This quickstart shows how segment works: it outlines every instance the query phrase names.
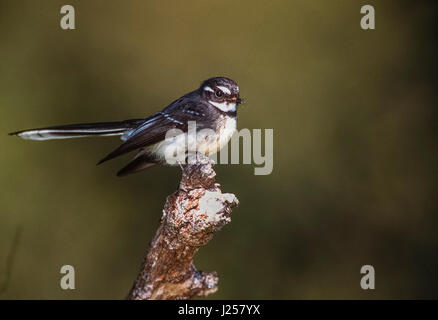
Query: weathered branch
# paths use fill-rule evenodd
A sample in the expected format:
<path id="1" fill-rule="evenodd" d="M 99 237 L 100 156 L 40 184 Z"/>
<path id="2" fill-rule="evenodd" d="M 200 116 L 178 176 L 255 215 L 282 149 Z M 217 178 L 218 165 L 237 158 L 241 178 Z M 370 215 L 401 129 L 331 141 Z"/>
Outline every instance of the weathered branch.
<path id="1" fill-rule="evenodd" d="M 196 164 L 188 164 L 182 168 L 183 172 L 179 189 L 167 198 L 160 225 L 153 239 L 139 274 L 127 298 L 134 300 L 157 299 L 187 299 L 198 296 L 205 296 L 217 291 L 218 277 L 216 272 L 205 273 L 196 269 L 193 263 L 194 256 L 198 249 L 212 239 L 214 233 L 220 230 L 223 226 L 231 221 L 230 216 L 231 209 L 238 204 L 237 198 L 232 194 L 222 194 L 219 185 L 214 182 L 216 174 L 212 167 L 212 161 L 207 157 L 199 155 Z"/>

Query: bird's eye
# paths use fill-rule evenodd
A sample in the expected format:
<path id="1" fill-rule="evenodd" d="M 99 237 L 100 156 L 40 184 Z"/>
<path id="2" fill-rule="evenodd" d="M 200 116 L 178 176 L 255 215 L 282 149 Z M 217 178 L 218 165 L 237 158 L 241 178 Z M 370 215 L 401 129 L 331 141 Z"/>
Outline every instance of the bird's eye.
<path id="1" fill-rule="evenodd" d="M 221 97 L 223 94 L 224 93 L 220 90 L 216 90 L 215 93 L 216 97 Z"/>

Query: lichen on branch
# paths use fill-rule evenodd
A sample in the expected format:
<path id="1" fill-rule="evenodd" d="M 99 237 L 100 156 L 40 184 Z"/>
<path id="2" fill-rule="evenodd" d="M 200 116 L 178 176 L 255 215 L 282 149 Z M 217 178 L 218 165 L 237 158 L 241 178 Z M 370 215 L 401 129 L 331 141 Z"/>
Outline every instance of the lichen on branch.
<path id="1" fill-rule="evenodd" d="M 210 158 L 198 153 L 196 163 L 182 166 L 182 176 L 179 189 L 169 196 L 166 201 L 160 225 L 152 241 L 139 274 L 127 298 L 132 300 L 161 299 L 188 299 L 198 296 L 206 296 L 218 290 L 218 277 L 216 272 L 207 272 L 198 271 L 194 265 L 193 260 L 195 254 L 201 246 L 207 244 L 222 227 L 231 221 L 230 215 L 232 208 L 238 205 L 238 199 L 232 194 L 222 193 L 219 184 L 215 183 L 216 174 L 212 167 L 213 162 Z"/>

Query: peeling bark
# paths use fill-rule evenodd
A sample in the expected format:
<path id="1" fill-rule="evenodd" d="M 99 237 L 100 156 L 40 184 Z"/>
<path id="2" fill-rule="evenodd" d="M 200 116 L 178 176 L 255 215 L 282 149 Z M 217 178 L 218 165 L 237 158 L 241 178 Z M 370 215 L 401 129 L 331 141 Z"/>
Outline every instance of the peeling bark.
<path id="1" fill-rule="evenodd" d="M 213 237 L 215 232 L 219 231 L 223 226 L 231 221 L 230 214 L 233 207 L 237 206 L 239 200 L 232 194 L 222 193 L 219 184 L 214 183 L 216 174 L 212 167 L 213 162 L 208 157 L 198 154 L 196 163 L 184 166 L 179 189 L 168 197 L 165 204 L 160 225 L 153 239 L 139 274 L 127 298 L 131 300 L 170 299 L 188 299 L 198 296 L 206 296 L 218 290 L 218 277 L 216 272 L 203 272 L 196 269 L 193 263 L 194 256 L 200 247 L 208 243 Z"/>

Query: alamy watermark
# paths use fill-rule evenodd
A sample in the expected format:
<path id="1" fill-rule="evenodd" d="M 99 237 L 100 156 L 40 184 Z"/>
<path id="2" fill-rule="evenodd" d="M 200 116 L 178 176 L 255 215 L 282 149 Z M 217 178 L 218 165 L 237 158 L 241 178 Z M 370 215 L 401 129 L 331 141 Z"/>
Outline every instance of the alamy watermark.
<path id="1" fill-rule="evenodd" d="M 162 154 L 166 163 L 172 165 L 190 163 L 196 163 L 196 151 L 207 155 L 217 163 L 222 164 L 255 164 L 254 175 L 268 175 L 272 173 L 273 169 L 273 129 L 264 129 L 264 139 L 262 139 L 262 129 L 253 129 L 252 132 L 246 128 L 237 131 L 224 129 L 217 133 L 212 129 L 206 128 L 198 130 L 196 121 L 189 121 L 187 132 L 177 129 L 171 129 L 166 134 L 165 140 L 155 147 L 157 152 Z M 240 141 L 242 141 L 242 154 L 240 151 Z"/>
<path id="2" fill-rule="evenodd" d="M 365 265 L 361 267 L 360 273 L 364 275 L 361 279 L 360 284 L 361 288 L 364 290 L 370 290 L 368 289 L 374 290 L 375 288 L 375 270 L 373 266 L 371 265 Z"/>
<path id="3" fill-rule="evenodd" d="M 75 288 L 75 270 L 73 266 L 71 265 L 63 265 L 60 270 L 60 274 L 64 274 L 65 275 L 61 277 L 60 282 L 60 287 L 64 290 L 74 290 Z"/>

